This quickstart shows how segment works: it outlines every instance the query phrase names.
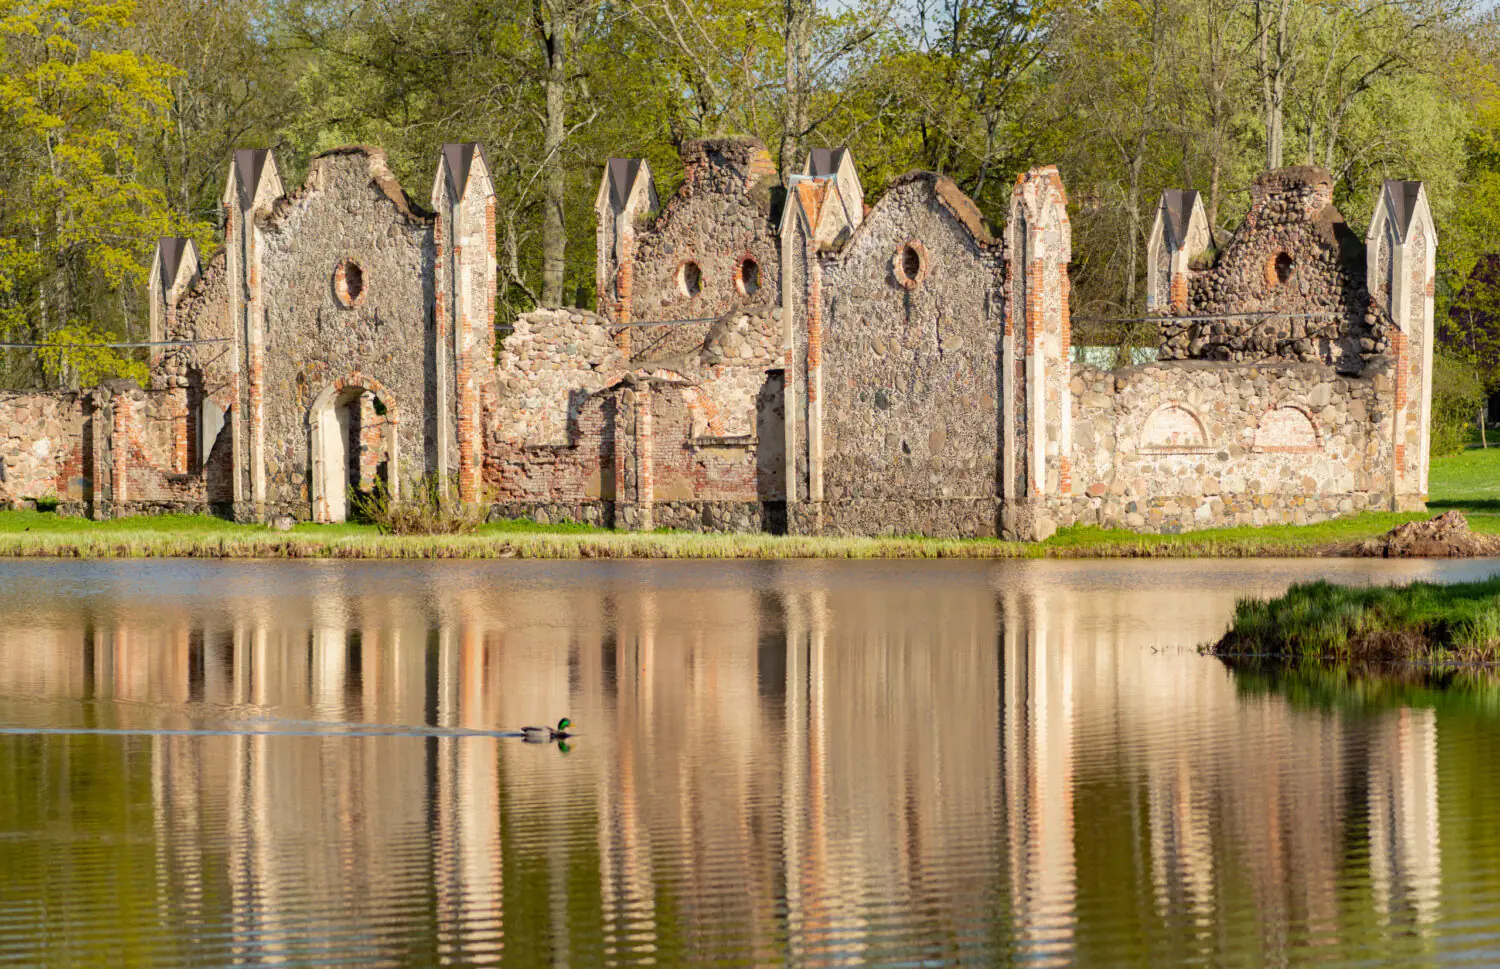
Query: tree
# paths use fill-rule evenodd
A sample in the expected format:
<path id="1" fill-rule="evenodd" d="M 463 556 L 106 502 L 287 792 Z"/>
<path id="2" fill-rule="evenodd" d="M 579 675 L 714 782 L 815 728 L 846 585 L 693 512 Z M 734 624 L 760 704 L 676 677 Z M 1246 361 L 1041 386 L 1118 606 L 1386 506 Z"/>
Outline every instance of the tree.
<path id="1" fill-rule="evenodd" d="M 0 173 L 0 226 L 10 243 L 0 249 L 0 300 L 13 334 L 37 341 L 64 327 L 83 334 L 130 333 L 139 312 L 147 262 L 157 237 L 197 227 L 173 215 L 160 189 L 149 183 L 142 150 L 161 137 L 171 96 L 169 82 L 175 73 L 168 65 L 118 46 L 134 8 L 128 0 L 0 0 Z M 22 378 L 36 372 L 23 365 Z"/>

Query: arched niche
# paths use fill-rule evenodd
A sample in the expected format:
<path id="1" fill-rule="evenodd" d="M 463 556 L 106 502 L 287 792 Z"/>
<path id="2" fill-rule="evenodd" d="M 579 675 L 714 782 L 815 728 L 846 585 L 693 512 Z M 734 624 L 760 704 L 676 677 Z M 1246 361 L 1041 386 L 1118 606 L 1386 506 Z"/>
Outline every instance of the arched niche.
<path id="1" fill-rule="evenodd" d="M 1281 405 L 1268 410 L 1262 417 L 1257 428 L 1253 450 L 1260 452 L 1303 452 L 1319 450 L 1322 446 L 1321 437 L 1315 422 L 1309 414 L 1301 408 L 1294 405 Z"/>
<path id="2" fill-rule="evenodd" d="M 1208 449 L 1208 438 L 1203 422 L 1193 410 L 1179 402 L 1170 402 L 1159 407 L 1147 418 L 1142 427 L 1139 440 L 1139 451 L 1143 453 L 1171 453 L 1200 452 Z"/>

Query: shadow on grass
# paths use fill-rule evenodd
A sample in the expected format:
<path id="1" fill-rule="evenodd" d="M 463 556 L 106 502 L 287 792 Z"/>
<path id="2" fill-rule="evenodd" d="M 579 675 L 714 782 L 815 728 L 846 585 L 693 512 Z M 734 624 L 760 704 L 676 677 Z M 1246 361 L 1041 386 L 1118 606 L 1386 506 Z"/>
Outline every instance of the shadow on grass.
<path id="1" fill-rule="evenodd" d="M 1428 500 L 1428 511 L 1434 515 L 1453 510 L 1476 513 L 1493 514 L 1500 513 L 1500 498 L 1494 499 L 1450 500 Z"/>

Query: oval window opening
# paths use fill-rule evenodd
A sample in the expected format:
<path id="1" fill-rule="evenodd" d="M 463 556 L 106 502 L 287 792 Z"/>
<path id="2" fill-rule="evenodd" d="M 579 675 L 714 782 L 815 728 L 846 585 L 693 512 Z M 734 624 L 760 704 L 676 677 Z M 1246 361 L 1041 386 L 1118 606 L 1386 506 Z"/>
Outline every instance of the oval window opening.
<path id="1" fill-rule="evenodd" d="M 896 283 L 907 290 L 913 290 L 923 281 L 927 268 L 927 254 L 925 248 L 919 240 L 911 239 L 899 246 L 893 257 L 891 264 L 891 271 Z"/>
<path id="2" fill-rule="evenodd" d="M 1295 263 L 1289 253 L 1283 251 L 1276 254 L 1269 263 L 1266 274 L 1268 284 L 1274 287 L 1285 284 L 1290 278 Z"/>
<path id="3" fill-rule="evenodd" d="M 346 273 L 346 287 L 350 300 L 357 300 L 363 291 L 363 278 L 362 269 L 356 264 L 350 264 Z"/>
<path id="4" fill-rule="evenodd" d="M 690 298 L 698 296 L 701 292 L 702 284 L 702 277 L 701 270 L 695 262 L 689 261 L 683 264 L 679 272 L 679 287 L 682 293 Z"/>
<path id="5" fill-rule="evenodd" d="M 344 260 L 336 269 L 334 283 L 335 294 L 341 304 L 346 307 L 353 307 L 360 303 L 365 292 L 362 268 L 351 260 Z"/>
<path id="6" fill-rule="evenodd" d="M 921 257 L 913 245 L 908 244 L 903 248 L 902 257 L 902 269 L 908 279 L 917 279 L 921 271 Z"/>
<path id="7" fill-rule="evenodd" d="M 760 271 L 758 263 L 753 258 L 747 257 L 741 262 L 738 281 L 740 291 L 745 295 L 754 295 L 760 288 Z"/>

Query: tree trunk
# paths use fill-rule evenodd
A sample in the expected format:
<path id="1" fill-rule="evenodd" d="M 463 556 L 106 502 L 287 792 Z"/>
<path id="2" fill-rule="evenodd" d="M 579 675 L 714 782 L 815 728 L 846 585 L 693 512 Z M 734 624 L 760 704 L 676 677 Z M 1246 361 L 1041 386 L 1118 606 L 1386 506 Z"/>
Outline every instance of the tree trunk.
<path id="1" fill-rule="evenodd" d="M 1136 286 L 1138 270 L 1138 248 L 1137 241 L 1141 235 L 1140 182 L 1144 159 L 1143 146 L 1138 145 L 1137 150 L 1129 165 L 1128 186 L 1126 205 L 1128 233 L 1125 299 L 1125 316 L 1136 316 Z"/>
<path id="2" fill-rule="evenodd" d="M 1257 69 L 1261 81 L 1266 143 L 1266 166 L 1269 171 L 1284 166 L 1284 109 L 1286 90 L 1287 51 L 1286 46 L 1290 0 L 1277 0 L 1274 25 L 1270 21 L 1265 8 L 1271 0 L 1256 0 L 1256 24 L 1258 35 Z"/>
<path id="3" fill-rule="evenodd" d="M 808 126 L 810 82 L 808 72 L 810 32 L 816 0 L 784 0 L 785 26 L 785 66 L 782 134 L 779 149 L 779 165 L 784 185 L 800 165 L 802 153 L 801 140 Z"/>
<path id="4" fill-rule="evenodd" d="M 564 219 L 566 195 L 566 182 L 562 150 L 566 135 L 566 75 L 570 26 L 567 13 L 560 3 L 539 0 L 538 20 L 546 63 L 544 68 L 545 118 L 543 137 L 543 180 L 542 283 L 541 302 L 547 306 L 560 306 L 563 300 L 566 263 L 566 228 Z"/>

